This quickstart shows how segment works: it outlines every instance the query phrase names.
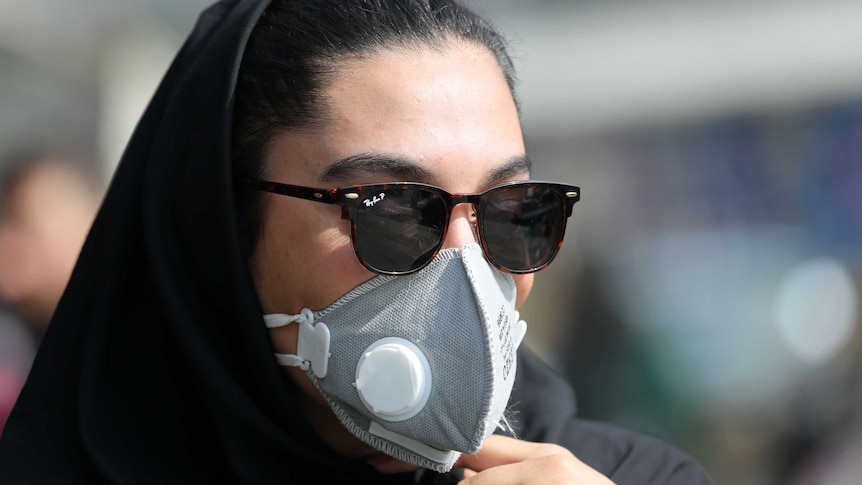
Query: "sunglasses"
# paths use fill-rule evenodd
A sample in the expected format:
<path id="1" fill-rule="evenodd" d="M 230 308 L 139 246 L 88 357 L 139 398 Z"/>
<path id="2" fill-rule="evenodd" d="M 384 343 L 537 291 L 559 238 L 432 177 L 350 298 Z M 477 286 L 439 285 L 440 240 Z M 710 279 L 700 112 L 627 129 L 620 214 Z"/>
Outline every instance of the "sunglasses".
<path id="1" fill-rule="evenodd" d="M 359 261 L 366 269 L 380 274 L 401 275 L 419 271 L 431 262 L 443 245 L 452 211 L 457 204 L 470 203 L 475 208 L 477 238 L 489 263 L 503 271 L 518 274 L 535 272 L 545 267 L 554 259 L 562 244 L 567 218 L 571 215 L 574 204 L 580 199 L 580 187 L 556 183 L 532 181 L 512 182 L 489 189 L 479 194 L 451 194 L 438 187 L 421 183 L 403 182 L 351 186 L 331 189 L 322 189 L 258 180 L 248 180 L 255 188 L 271 193 L 342 206 L 342 218 L 350 220 L 352 246 Z"/>

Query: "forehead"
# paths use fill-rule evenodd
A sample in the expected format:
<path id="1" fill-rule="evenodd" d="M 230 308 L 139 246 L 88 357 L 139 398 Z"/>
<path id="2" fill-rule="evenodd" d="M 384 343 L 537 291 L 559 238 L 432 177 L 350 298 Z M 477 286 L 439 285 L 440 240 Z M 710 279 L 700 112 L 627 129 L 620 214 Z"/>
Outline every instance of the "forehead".
<path id="1" fill-rule="evenodd" d="M 322 98 L 326 121 L 312 132 L 287 134 L 277 137 L 273 146 L 270 168 L 272 174 L 282 173 L 293 177 L 281 180 L 294 182 L 296 175 L 314 179 L 319 183 L 332 173 L 327 169 L 339 161 L 361 154 L 396 158 L 413 162 L 435 183 L 455 191 L 472 191 L 487 173 L 524 154 L 523 140 L 516 106 L 508 85 L 495 57 L 483 47 L 461 42 L 440 48 L 418 47 L 384 50 L 339 61 L 335 66 L 337 74 L 324 90 Z M 342 180 L 346 183 L 379 182 L 382 174 L 370 173 L 362 180 Z M 363 174 L 349 171 L 354 178 L 362 178 Z"/>

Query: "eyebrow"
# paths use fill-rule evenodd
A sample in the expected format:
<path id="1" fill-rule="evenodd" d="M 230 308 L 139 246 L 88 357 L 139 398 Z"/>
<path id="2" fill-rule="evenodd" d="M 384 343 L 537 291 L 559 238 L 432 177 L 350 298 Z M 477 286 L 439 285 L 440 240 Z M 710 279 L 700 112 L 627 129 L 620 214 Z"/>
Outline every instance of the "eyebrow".
<path id="1" fill-rule="evenodd" d="M 339 160 L 328 167 L 320 176 L 321 181 L 346 181 L 360 175 L 377 174 L 386 175 L 403 180 L 427 181 L 433 178 L 433 173 L 423 168 L 413 161 L 405 157 L 388 154 L 360 153 Z"/>
<path id="2" fill-rule="evenodd" d="M 361 175 L 375 174 L 386 175 L 399 180 L 432 183 L 436 178 L 434 173 L 422 167 L 413 160 L 403 156 L 388 154 L 362 153 L 343 158 L 330 165 L 319 177 L 322 182 L 344 182 Z M 530 173 L 532 162 L 526 155 L 517 155 L 506 160 L 503 165 L 497 167 L 485 176 L 483 186 L 489 186 L 506 181 L 516 176 Z"/>
<path id="3" fill-rule="evenodd" d="M 509 158 L 503 165 L 496 168 L 485 177 L 484 185 L 489 186 L 504 182 L 514 177 L 525 174 L 529 175 L 532 165 L 532 161 L 525 155 L 518 155 Z"/>

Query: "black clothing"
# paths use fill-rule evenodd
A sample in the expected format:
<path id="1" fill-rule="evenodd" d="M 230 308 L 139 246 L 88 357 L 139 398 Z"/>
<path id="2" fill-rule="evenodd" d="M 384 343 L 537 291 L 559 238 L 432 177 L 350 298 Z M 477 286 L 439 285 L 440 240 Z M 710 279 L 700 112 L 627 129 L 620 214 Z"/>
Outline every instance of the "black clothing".
<path id="1" fill-rule="evenodd" d="M 711 484 L 711 480 L 702 468 L 686 454 L 657 439 L 607 424 L 577 419 L 574 393 L 570 386 L 556 373 L 528 350 L 521 350 L 518 355 L 518 369 L 509 407 L 515 412 L 516 428 L 519 438 L 530 441 L 558 443 L 569 449 L 582 461 L 610 478 L 617 484 L 699 484 Z"/>
<path id="2" fill-rule="evenodd" d="M 416 474 L 382 476 L 359 460 L 346 460 L 327 446 L 309 426 L 293 397 L 297 391 L 273 358 L 273 349 L 245 260 L 241 256 L 235 219 L 230 149 L 234 88 L 245 42 L 268 2 L 225 0 L 206 10 L 176 57 L 129 142 L 38 353 L 27 382 L 0 439 L 0 484 L 148 483 L 294 483 L 310 476 L 315 483 L 415 483 Z M 522 352 L 513 402 L 519 431 L 525 439 L 560 442 L 620 483 L 708 483 L 694 462 L 663 444 L 625 432 L 574 420 L 574 398 L 568 386 L 535 358 Z M 443 483 L 451 477 L 423 471 L 418 478 L 423 483 Z"/>

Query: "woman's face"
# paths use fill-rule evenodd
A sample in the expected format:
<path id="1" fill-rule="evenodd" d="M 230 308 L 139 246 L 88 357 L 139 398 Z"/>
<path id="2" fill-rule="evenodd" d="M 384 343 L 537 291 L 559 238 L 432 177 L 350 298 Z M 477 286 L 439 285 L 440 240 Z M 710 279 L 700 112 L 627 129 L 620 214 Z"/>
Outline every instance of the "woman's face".
<path id="1" fill-rule="evenodd" d="M 323 93 L 325 122 L 311 130 L 282 133 L 274 138 L 266 160 L 269 181 L 323 188 L 397 181 L 415 181 L 436 185 L 452 193 L 476 193 L 508 181 L 528 179 L 524 145 L 517 110 L 501 70 L 494 56 L 482 47 L 459 43 L 441 50 L 421 49 L 390 50 L 338 63 L 338 76 Z M 269 198 L 263 220 L 262 233 L 254 255 L 256 269 L 255 282 L 264 313 L 298 314 L 301 309 L 321 310 L 349 291 L 375 275 L 362 267 L 354 254 L 349 236 L 349 221 L 342 219 L 340 206 L 268 194 Z M 471 207 L 463 203 L 454 209 L 444 247 L 460 247 L 476 241 L 469 220 Z M 272 331 L 273 340 L 279 352 L 295 353 L 296 326 L 291 325 Z M 516 275 L 518 306 L 525 300 L 532 286 L 533 275 Z M 303 371 L 291 370 L 296 381 L 311 394 L 316 394 Z M 395 160 L 397 164 L 368 163 L 368 156 Z"/>
<path id="2" fill-rule="evenodd" d="M 516 107 L 496 59 L 487 50 L 471 45 L 458 44 L 442 51 L 422 50 L 389 51 L 340 64 L 339 76 L 324 93 L 326 121 L 313 131 L 291 132 L 275 136 L 267 159 L 268 179 L 272 181 L 323 188 L 392 181 L 417 181 L 436 185 L 452 193 L 476 193 L 503 182 L 528 179 L 527 166 L 509 163 L 524 158 L 525 151 Z M 255 281 L 264 312 L 297 314 L 302 308 L 321 309 L 374 275 L 360 265 L 353 252 L 349 234 L 349 222 L 340 217 L 342 207 L 270 194 L 261 235 L 254 257 L 256 265 Z M 475 241 L 469 222 L 470 208 L 467 204 L 455 207 L 444 247 L 460 247 Z M 524 301 L 532 286 L 532 275 L 514 276 L 518 286 L 518 305 Z M 357 156 L 369 155 L 400 161 L 397 167 L 360 161 Z"/>

